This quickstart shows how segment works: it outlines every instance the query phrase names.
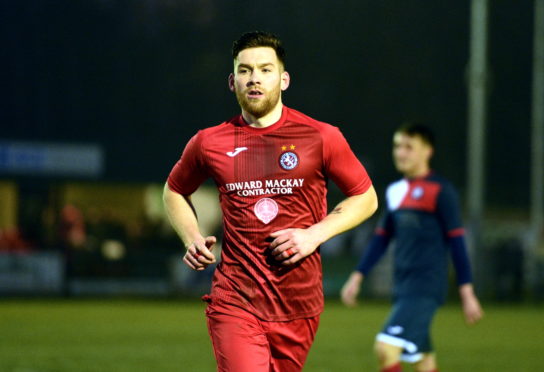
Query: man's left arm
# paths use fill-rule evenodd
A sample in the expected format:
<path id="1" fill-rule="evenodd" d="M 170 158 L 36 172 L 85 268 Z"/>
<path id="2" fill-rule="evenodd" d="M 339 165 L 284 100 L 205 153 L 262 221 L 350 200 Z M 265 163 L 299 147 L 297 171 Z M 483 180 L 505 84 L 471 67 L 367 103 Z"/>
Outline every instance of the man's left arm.
<path id="1" fill-rule="evenodd" d="M 467 324 L 474 324 L 480 320 L 483 316 L 483 310 L 473 288 L 470 262 L 464 232 L 461 221 L 459 204 L 457 194 L 451 185 L 446 184 L 439 197 L 438 208 L 439 213 L 444 224 L 450 249 L 453 265 L 456 271 L 457 283 L 465 320 Z"/>
<path id="2" fill-rule="evenodd" d="M 377 196 L 374 187 L 371 185 L 365 193 L 348 197 L 341 202 L 323 219 L 319 222 L 305 229 L 296 228 L 292 228 L 276 231 L 270 235 L 274 239 L 271 244 L 272 254 L 284 265 L 292 265 L 314 252 L 318 246 L 335 236 L 352 228 L 358 225 L 370 217 L 377 210 L 378 204 Z"/>
<path id="3" fill-rule="evenodd" d="M 456 272 L 458 288 L 462 304 L 465 320 L 469 324 L 474 324 L 482 318 L 483 312 L 479 301 L 474 292 L 471 276 L 470 264 L 466 247 L 465 239 L 463 235 L 460 236 L 450 237 L 449 240 L 453 264 Z"/>

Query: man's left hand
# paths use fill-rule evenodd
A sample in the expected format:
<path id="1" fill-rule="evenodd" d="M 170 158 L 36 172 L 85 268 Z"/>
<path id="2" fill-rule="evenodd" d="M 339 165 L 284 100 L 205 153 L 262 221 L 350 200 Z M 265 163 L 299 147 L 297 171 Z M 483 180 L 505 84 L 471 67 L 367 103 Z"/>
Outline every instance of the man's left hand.
<path id="1" fill-rule="evenodd" d="M 270 246 L 272 255 L 277 261 L 281 261 L 282 265 L 292 265 L 314 252 L 319 245 L 319 243 L 316 238 L 308 229 L 290 228 L 289 229 L 279 230 L 269 235 L 274 239 Z"/>

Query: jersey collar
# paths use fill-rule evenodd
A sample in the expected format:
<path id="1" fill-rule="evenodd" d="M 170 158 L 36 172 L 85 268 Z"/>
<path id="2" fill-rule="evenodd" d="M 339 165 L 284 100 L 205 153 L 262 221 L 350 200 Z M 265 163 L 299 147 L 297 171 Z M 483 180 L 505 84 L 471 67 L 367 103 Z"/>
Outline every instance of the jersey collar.
<path id="1" fill-rule="evenodd" d="M 238 115 L 237 119 L 235 124 L 245 131 L 249 133 L 260 134 L 265 134 L 273 131 L 277 129 L 282 126 L 285 122 L 289 112 L 289 108 L 283 105 L 282 110 L 282 114 L 279 120 L 275 123 L 267 127 L 263 128 L 258 128 L 250 126 L 243 118 L 242 114 Z"/>
<path id="2" fill-rule="evenodd" d="M 404 177 L 408 182 L 412 182 L 424 180 L 430 177 L 434 172 L 431 168 L 425 175 L 417 177 L 412 178 Z"/>

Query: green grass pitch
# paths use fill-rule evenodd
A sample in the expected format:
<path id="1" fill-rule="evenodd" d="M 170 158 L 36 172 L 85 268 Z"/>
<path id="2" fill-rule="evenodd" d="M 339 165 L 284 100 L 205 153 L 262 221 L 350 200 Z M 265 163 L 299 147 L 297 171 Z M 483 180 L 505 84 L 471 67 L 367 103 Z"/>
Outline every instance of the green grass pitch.
<path id="1" fill-rule="evenodd" d="M 215 365 L 205 324 L 204 304 L 193 300 L 73 300 L 5 299 L 0 302 L 0 372 L 8 372 L 141 371 L 215 371 Z M 544 370 L 544 314 L 542 306 L 504 305 L 485 305 L 486 317 L 477 327 L 466 327 L 462 320 L 460 307 L 454 303 L 441 308 L 435 321 L 434 336 L 441 372 L 530 372 Z M 347 309 L 334 300 L 328 300 L 318 333 L 304 370 L 325 372 L 378 371 L 372 352 L 373 339 L 389 309 L 389 304 L 382 302 L 364 302 L 356 309 Z"/>

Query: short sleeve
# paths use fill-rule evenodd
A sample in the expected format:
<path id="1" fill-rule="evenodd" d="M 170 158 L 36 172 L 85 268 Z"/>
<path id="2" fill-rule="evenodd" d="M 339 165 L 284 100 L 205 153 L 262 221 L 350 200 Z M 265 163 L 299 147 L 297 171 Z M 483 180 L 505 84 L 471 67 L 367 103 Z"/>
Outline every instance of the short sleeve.
<path id="1" fill-rule="evenodd" d="M 187 144 L 183 152 L 181 157 L 174 166 L 169 175 L 167 180 L 168 186 L 171 190 L 183 195 L 191 195 L 208 177 L 207 168 L 202 155 L 202 132 L 200 131 L 194 136 L 193 136 Z"/>
<path id="2" fill-rule="evenodd" d="M 327 174 L 346 196 L 351 196 L 365 193 L 369 189 L 372 184 L 365 168 L 357 158 L 351 149 L 348 143 L 338 128 L 331 126 L 323 135 L 323 145 L 325 170 Z"/>

